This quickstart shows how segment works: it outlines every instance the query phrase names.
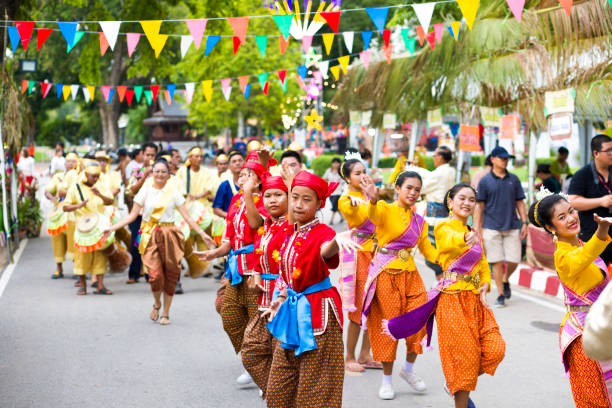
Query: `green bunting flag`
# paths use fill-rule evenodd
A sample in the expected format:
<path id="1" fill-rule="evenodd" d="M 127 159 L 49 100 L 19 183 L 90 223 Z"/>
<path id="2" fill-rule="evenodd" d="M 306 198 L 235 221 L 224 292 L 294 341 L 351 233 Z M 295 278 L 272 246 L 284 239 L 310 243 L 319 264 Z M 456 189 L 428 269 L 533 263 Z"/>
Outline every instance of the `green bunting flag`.
<path id="1" fill-rule="evenodd" d="M 262 58 L 265 58 L 266 51 L 267 47 L 267 43 L 268 37 L 264 35 L 265 36 L 256 36 L 256 43 Z"/>

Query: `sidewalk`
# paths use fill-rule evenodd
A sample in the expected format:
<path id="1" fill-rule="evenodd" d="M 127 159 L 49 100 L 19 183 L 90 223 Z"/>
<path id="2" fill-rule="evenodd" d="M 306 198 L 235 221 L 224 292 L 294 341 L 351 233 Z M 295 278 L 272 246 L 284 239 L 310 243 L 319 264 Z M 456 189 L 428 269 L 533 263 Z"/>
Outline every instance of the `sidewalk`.
<path id="1" fill-rule="evenodd" d="M 555 297 L 562 300 L 564 299 L 564 292 L 559 279 L 555 272 L 537 269 L 525 264 L 519 264 L 516 271 L 510 276 L 509 282 L 513 285 L 521 286 L 540 293 Z"/>

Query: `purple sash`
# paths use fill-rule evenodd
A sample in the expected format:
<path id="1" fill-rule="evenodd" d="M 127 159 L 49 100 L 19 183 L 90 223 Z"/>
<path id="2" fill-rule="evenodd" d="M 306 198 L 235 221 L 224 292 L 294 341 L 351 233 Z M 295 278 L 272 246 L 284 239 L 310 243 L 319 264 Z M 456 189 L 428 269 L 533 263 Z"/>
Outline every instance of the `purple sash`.
<path id="1" fill-rule="evenodd" d="M 417 333 L 425 326 L 427 333 L 427 346 L 430 346 L 432 335 L 434 318 L 440 294 L 447 288 L 458 282 L 456 280 L 444 279 L 428 292 L 428 301 L 424 304 L 402 315 L 383 322 L 383 331 L 395 339 L 405 338 Z M 481 260 L 483 252 L 481 242 L 468 249 L 451 263 L 447 268 L 447 272 L 453 272 L 463 275 L 471 275 Z"/>
<path id="2" fill-rule="evenodd" d="M 585 320 L 588 312 L 568 312 L 568 316 L 559 334 L 559 346 L 562 353 L 563 362 L 566 373 L 569 373 L 569 368 L 566 357 L 566 352 L 570 345 L 583 333 Z M 591 306 L 598 298 L 609 282 L 610 278 L 604 261 L 599 256 L 594 262 L 602 271 L 605 276 L 604 280 L 583 294 L 579 294 L 568 287 L 561 281 L 562 286 L 565 294 L 565 304 L 569 306 Z M 598 366 L 602 374 L 607 390 L 609 402 L 612 406 L 612 360 L 601 362 L 597 361 Z"/>
<path id="3" fill-rule="evenodd" d="M 343 309 L 352 312 L 356 311 L 355 299 L 356 287 L 356 261 L 354 252 L 343 251 L 341 255 L 340 272 L 340 277 L 339 281 L 340 285 L 340 293 L 342 297 Z M 356 232 L 364 234 L 374 234 L 375 230 L 375 226 L 368 218 L 364 223 L 355 229 Z M 360 245 L 367 241 L 369 238 L 354 237 L 353 240 Z"/>
<path id="4" fill-rule="evenodd" d="M 367 319 L 376 289 L 376 281 L 379 274 L 393 261 L 398 257 L 394 254 L 386 254 L 376 250 L 373 261 L 368 270 L 368 276 L 364 290 L 364 298 L 362 314 L 362 329 L 367 330 Z M 409 249 L 414 247 L 418 244 L 424 224 L 424 219 L 413 211 L 410 224 L 399 237 L 388 243 L 384 248 L 390 250 L 397 251 L 403 249 Z"/>

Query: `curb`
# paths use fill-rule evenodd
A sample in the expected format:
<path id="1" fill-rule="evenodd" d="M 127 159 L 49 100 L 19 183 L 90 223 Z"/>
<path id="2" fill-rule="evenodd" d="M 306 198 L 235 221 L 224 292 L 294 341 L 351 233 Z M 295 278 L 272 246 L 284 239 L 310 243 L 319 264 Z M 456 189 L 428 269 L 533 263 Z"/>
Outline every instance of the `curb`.
<path id="1" fill-rule="evenodd" d="M 524 264 L 519 264 L 516 271 L 510 276 L 509 281 L 512 285 L 518 285 L 540 293 L 555 297 L 564 301 L 564 292 L 559 279 L 556 273 L 535 268 L 529 266 Z"/>

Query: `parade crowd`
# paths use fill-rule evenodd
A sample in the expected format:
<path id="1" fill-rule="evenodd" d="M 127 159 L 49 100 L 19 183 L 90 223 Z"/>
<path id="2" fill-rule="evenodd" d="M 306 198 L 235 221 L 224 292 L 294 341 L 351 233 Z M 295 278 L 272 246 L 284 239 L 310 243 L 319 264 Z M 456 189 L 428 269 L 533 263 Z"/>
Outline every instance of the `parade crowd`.
<path id="1" fill-rule="evenodd" d="M 457 407 L 475 407 L 470 395 L 484 372 L 492 376 L 505 357 L 506 345 L 486 296 L 496 284 L 495 308 L 505 307 L 512 295 L 509 278 L 522 260 L 522 243 L 531 223 L 553 236 L 555 268 L 565 292 L 567 311 L 560 326 L 559 347 L 577 407 L 612 407 L 612 292 L 608 267 L 612 259 L 610 227 L 612 223 L 612 138 L 599 134 L 590 142 L 594 160 L 571 177 L 564 150 L 553 166 L 537 168 L 543 187 L 528 210 L 520 180 L 507 169 L 512 156 L 502 147 L 495 147 L 487 159 L 487 168 L 473 177 L 472 182 L 455 184 L 452 149 L 440 145 L 433 154 L 435 169 L 431 172 L 400 156 L 390 180 L 394 196 L 383 200 L 382 191 L 359 152 L 349 150 L 343 160 L 336 159 L 323 178 L 305 169 L 300 151 L 284 150 L 279 162 L 256 140 L 249 142 L 246 156 L 238 149 L 216 156 L 214 169 L 203 166 L 203 149 L 191 147 L 184 164 L 178 149 L 162 150 L 151 142 L 121 157 L 116 169 L 111 169 L 111 158 L 104 150 L 83 158 L 74 153 L 56 155 L 44 195 L 55 205 L 46 220 L 56 266 L 52 279 L 62 279 L 65 259 L 73 260 L 76 294 L 113 295 L 104 280 L 105 273 L 128 271 L 127 285 L 147 279 L 154 299 L 149 318 L 163 326 L 171 324 L 171 306 L 175 293 L 182 293 L 180 278 L 184 272 L 193 277 L 216 275 L 220 282 L 216 304 L 224 329 L 245 370 L 236 380 L 239 385 L 256 384 L 268 407 L 341 407 L 345 371 L 382 370 L 379 399 L 395 399 L 393 372 L 399 339 L 407 343 L 399 375 L 415 393 L 425 393 L 428 387 L 415 370 L 417 357 L 430 345 L 435 321 L 445 388 Z M 428 291 L 414 260 L 418 250 L 435 272 L 436 284 Z M 332 211 L 331 224 L 338 211 L 349 226 L 338 234 L 318 215 L 329 199 Z M 339 268 L 339 282 L 331 282 L 330 270 Z M 417 204 L 424 197 L 427 211 L 419 215 Z M 130 213 L 121 217 L 118 202 L 126 204 Z M 25 161 L 21 173 L 33 171 Z M 559 192 L 567 184 L 569 196 Z"/>

